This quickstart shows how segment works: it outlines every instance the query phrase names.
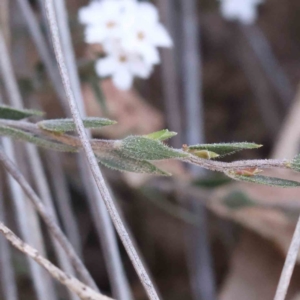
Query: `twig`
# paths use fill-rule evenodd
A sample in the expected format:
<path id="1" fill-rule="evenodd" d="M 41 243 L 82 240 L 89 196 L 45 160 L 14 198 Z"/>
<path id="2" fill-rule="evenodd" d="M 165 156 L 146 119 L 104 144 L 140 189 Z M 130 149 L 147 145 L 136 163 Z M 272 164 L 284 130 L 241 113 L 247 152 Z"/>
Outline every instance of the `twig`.
<path id="1" fill-rule="evenodd" d="M 127 300 L 131 300 L 132 296 L 128 281 L 124 270 L 114 229 L 105 206 L 86 161 L 82 155 L 78 155 L 78 162 L 80 173 L 86 192 L 92 217 L 93 217 L 95 225 L 103 250 L 113 294 L 118 299 Z M 58 23 L 58 27 L 62 44 L 62 48 L 66 62 L 66 66 L 71 80 L 70 81 L 81 116 L 85 117 L 86 115 L 84 101 L 82 95 L 78 71 L 76 65 L 75 53 L 74 53 L 70 31 L 68 23 L 68 17 L 66 8 L 66 4 L 64 0 L 57 0 L 54 2 Z M 87 131 L 88 137 L 91 138 L 91 132 Z"/>
<path id="2" fill-rule="evenodd" d="M 96 286 L 93 280 L 83 264 L 75 252 L 72 246 L 67 239 L 57 224 L 53 219 L 53 215 L 49 214 L 48 210 L 33 190 L 24 177 L 19 171 L 12 161 L 11 161 L 3 151 L 0 151 L 0 160 L 7 170 L 13 177 L 17 181 L 42 217 L 52 235 L 57 239 L 71 260 L 75 268 L 84 280 L 91 286 Z"/>
<path id="3" fill-rule="evenodd" d="M 200 158 L 191 154 L 186 157 L 180 158 L 177 159 L 179 160 L 196 165 L 202 168 L 213 171 L 221 172 L 225 172 L 239 170 L 243 170 L 251 168 L 267 169 L 271 168 L 275 168 L 290 169 L 289 164 L 290 160 L 286 159 L 267 159 L 249 160 L 245 160 L 230 162 L 225 162 L 219 161 Z M 5 125 L 11 126 L 15 128 L 26 129 L 31 132 L 42 135 L 47 135 L 57 141 L 70 145 L 77 147 L 80 147 L 80 141 L 78 138 L 65 134 L 58 135 L 39 129 L 37 125 L 24 121 L 4 120 L 0 119 L 0 124 Z M 108 151 L 114 149 L 114 145 L 121 142 L 117 140 L 111 140 L 91 139 L 90 142 L 93 150 L 96 151 L 100 149 L 105 149 Z"/>
<path id="4" fill-rule="evenodd" d="M 49 25 L 50 26 L 54 49 L 61 74 L 62 79 L 69 104 L 69 105 L 76 127 L 78 133 L 96 183 L 117 230 L 122 241 L 137 272 L 144 287 L 147 292 L 150 299 L 155 300 L 159 299 L 154 287 L 145 269 L 140 260 L 121 219 L 110 195 L 101 172 L 85 131 L 84 126 L 77 107 L 73 91 L 71 87 L 70 80 L 66 66 L 59 35 L 53 0 L 45 0 L 45 5 L 47 13 Z"/>
<path id="5" fill-rule="evenodd" d="M 13 269 L 11 253 L 7 242 L 4 237 L 0 237 L 0 253 L 1 279 L 2 285 L 3 295 L 6 300 L 17 300 L 18 298 L 17 288 L 15 276 Z M 2 176 L 0 176 L 0 222 L 5 222 L 5 212 L 4 201 L 3 197 Z"/>
<path id="6" fill-rule="evenodd" d="M 242 170 L 252 168 L 266 169 L 267 168 L 278 168 L 289 169 L 288 163 L 289 161 L 284 159 L 282 160 L 273 159 L 257 160 L 246 160 L 230 162 L 225 162 L 203 159 L 192 155 L 181 160 L 192 163 L 206 169 L 213 171 L 221 172 L 225 172 L 233 170 Z"/>
<path id="7" fill-rule="evenodd" d="M 284 266 L 281 275 L 274 299 L 275 300 L 283 300 L 287 297 L 286 296 L 292 275 L 297 259 L 299 253 L 300 245 L 300 218 L 299 218 L 297 223 L 291 243 L 290 247 L 288 251 Z"/>
<path id="8" fill-rule="evenodd" d="M 56 279 L 64 285 L 71 291 L 78 295 L 81 299 L 86 300 L 113 300 L 110 298 L 102 295 L 94 291 L 90 288 L 79 281 L 75 278 L 65 273 L 61 270 L 55 266 L 49 261 L 40 255 L 38 251 L 22 241 L 9 229 L 2 223 L 0 221 L 0 231 L 11 244 L 16 248 L 31 258 L 35 261 L 52 275 Z"/>

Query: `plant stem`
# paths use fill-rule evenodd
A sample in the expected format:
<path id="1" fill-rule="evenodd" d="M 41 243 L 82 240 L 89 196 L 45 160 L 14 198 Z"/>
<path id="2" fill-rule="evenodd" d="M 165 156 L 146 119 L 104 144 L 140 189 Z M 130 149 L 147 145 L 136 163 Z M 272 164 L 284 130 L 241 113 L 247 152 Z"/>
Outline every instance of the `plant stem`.
<path id="1" fill-rule="evenodd" d="M 300 245 L 300 218 L 299 218 L 294 232 L 290 247 L 289 248 L 284 265 L 277 288 L 274 300 L 283 300 L 287 297 L 286 296 L 292 275 L 297 259 L 299 253 Z"/>
<path id="2" fill-rule="evenodd" d="M 101 172 L 85 131 L 85 129 L 76 104 L 74 93 L 71 87 L 70 80 L 66 66 L 58 29 L 53 0 L 45 0 L 45 5 L 53 42 L 54 49 L 56 56 L 69 105 L 76 127 L 78 133 L 96 183 L 104 201 L 122 241 L 146 291 L 150 299 L 155 300 L 159 299 L 154 287 L 145 269 L 140 260 L 117 210 L 110 195 Z"/>
<path id="3" fill-rule="evenodd" d="M 86 161 L 80 153 L 78 156 L 78 164 L 81 176 L 87 196 L 89 206 L 103 251 L 113 294 L 117 299 L 124 300 L 130 300 L 133 298 L 123 266 L 115 232 L 107 210 L 93 178 L 93 176 Z M 62 44 L 62 48 L 66 61 L 66 65 L 70 79 L 70 83 L 75 95 L 75 99 L 82 117 L 86 116 L 84 101 L 82 96 L 81 87 L 76 62 L 75 54 L 73 49 L 72 40 L 68 23 L 68 18 L 65 0 L 57 0 L 54 2 L 57 16 L 58 26 L 59 31 Z M 91 132 L 87 131 L 88 137 L 91 138 Z"/>
<path id="4" fill-rule="evenodd" d="M 46 270 L 56 279 L 64 285 L 71 291 L 78 295 L 79 299 L 88 300 L 113 300 L 110 298 L 102 295 L 94 291 L 90 288 L 79 281 L 75 278 L 65 273 L 54 265 L 49 261 L 40 255 L 38 251 L 22 241 L 8 228 L 4 224 L 0 222 L 0 231 L 11 244 L 16 248 L 37 262 L 41 266 Z"/>

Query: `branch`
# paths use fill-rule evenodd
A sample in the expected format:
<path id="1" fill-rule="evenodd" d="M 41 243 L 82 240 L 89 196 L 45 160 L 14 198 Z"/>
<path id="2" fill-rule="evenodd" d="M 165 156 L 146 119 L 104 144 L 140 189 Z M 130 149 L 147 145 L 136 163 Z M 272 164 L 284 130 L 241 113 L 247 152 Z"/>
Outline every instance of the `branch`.
<path id="1" fill-rule="evenodd" d="M 113 300 L 110 298 L 97 293 L 87 286 L 75 278 L 65 273 L 54 265 L 49 261 L 40 255 L 38 251 L 27 244 L 20 239 L 8 228 L 4 224 L 0 222 L 0 231 L 11 244 L 16 248 L 34 260 L 41 266 L 45 269 L 56 279 L 64 285 L 71 291 L 78 295 L 81 299 L 86 300 Z"/>

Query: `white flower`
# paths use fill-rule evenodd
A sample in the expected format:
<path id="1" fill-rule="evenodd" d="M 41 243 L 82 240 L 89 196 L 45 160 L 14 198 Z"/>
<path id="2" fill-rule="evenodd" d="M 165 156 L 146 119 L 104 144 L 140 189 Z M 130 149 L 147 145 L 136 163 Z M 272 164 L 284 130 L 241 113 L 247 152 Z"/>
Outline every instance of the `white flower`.
<path id="1" fill-rule="evenodd" d="M 79 21 L 86 25 L 85 32 L 85 41 L 88 43 L 98 43 L 102 45 L 103 52 L 108 56 L 98 60 L 95 67 L 98 75 L 102 77 L 112 76 L 114 84 L 120 89 L 124 90 L 130 88 L 133 82 L 134 77 L 148 78 L 152 71 L 154 65 L 160 62 L 158 47 L 172 47 L 172 41 L 167 31 L 159 21 L 159 15 L 157 9 L 153 4 L 134 0 L 100 0 L 92 2 L 87 6 L 80 9 L 79 14 Z"/>
<path id="2" fill-rule="evenodd" d="M 237 20 L 245 24 L 250 24 L 254 23 L 257 17 L 257 5 L 258 5 L 264 1 L 262 0 L 220 0 L 221 2 L 221 12 L 224 18 L 228 19 L 229 20 Z"/>
<path id="3" fill-rule="evenodd" d="M 157 47 L 172 47 L 172 41 L 167 31 L 164 27 L 159 21 L 158 11 L 154 5 L 146 2 L 141 3 L 136 3 L 136 5 L 131 12 L 134 14 L 132 26 L 127 28 L 123 33 L 121 40 L 121 44 L 123 48 L 127 51 L 137 52 L 144 58 L 147 63 L 153 64 L 157 64 L 160 62 L 159 53 Z"/>
<path id="4" fill-rule="evenodd" d="M 152 71 L 152 65 L 145 63 L 141 58 L 141 57 L 135 54 L 130 54 L 126 52 L 120 51 L 115 51 L 110 53 L 107 57 L 100 59 L 96 62 L 95 68 L 98 75 L 102 77 L 112 76 L 112 79 L 115 86 L 121 90 L 128 90 L 132 86 L 134 77 L 136 76 L 145 79 L 149 77 Z"/>
<path id="5" fill-rule="evenodd" d="M 123 25 L 128 19 L 125 7 L 130 6 L 134 4 L 134 0 L 104 0 L 102 1 L 95 1 L 91 2 L 88 6 L 84 7 L 79 10 L 79 20 L 81 23 L 86 25 L 85 32 L 85 39 L 87 43 L 102 43 L 110 39 L 121 38 Z"/>

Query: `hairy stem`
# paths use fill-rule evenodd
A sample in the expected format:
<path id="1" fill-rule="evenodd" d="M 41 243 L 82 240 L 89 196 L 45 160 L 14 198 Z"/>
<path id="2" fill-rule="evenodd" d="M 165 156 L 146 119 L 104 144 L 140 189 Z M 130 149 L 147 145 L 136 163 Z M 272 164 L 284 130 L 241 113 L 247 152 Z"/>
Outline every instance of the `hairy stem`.
<path id="1" fill-rule="evenodd" d="M 146 291 L 150 299 L 155 300 L 159 299 L 154 287 L 132 243 L 109 192 L 99 167 L 88 138 L 75 101 L 74 93 L 71 87 L 70 80 L 66 66 L 58 29 L 53 0 L 45 0 L 45 5 L 49 24 L 53 42 L 54 50 L 61 74 L 62 79 L 72 115 L 81 141 L 93 175 L 99 190 L 122 241 Z"/>

